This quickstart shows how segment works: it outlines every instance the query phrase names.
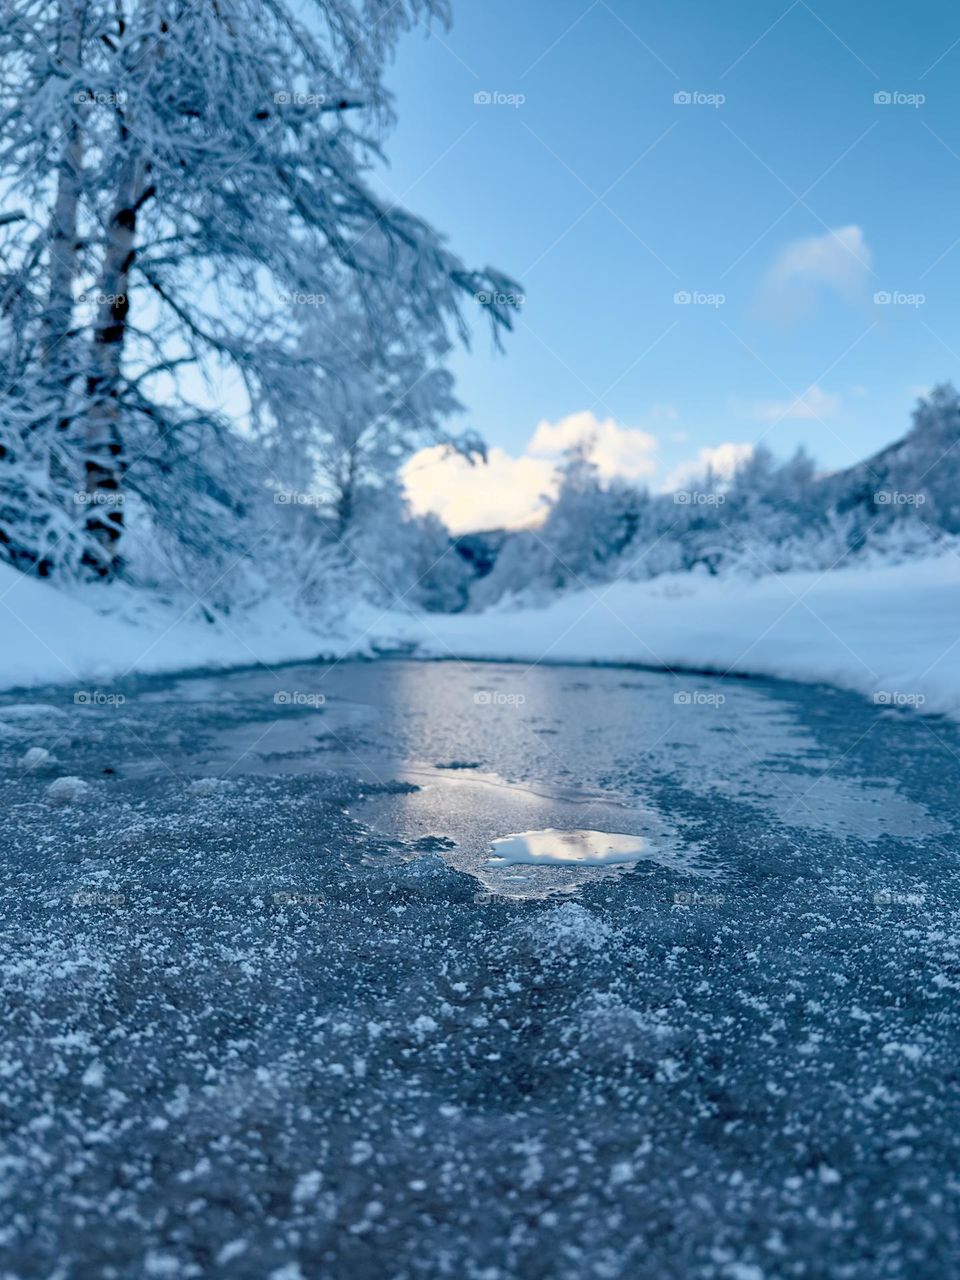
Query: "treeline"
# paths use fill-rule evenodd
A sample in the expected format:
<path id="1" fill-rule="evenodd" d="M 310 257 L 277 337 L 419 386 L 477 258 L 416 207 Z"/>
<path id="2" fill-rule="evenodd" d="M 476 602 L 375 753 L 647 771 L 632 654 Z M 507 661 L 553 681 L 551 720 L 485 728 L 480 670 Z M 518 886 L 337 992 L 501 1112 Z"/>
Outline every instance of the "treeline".
<path id="1" fill-rule="evenodd" d="M 707 471 L 697 482 L 675 493 L 655 494 L 622 481 L 604 482 L 590 461 L 588 444 L 569 455 L 562 469 L 559 488 L 543 527 L 498 538 L 495 557 L 470 587 L 471 606 L 484 607 L 509 595 L 546 593 L 621 579 L 644 579 L 667 573 L 696 571 L 711 574 L 734 570 L 757 575 L 795 569 L 830 569 L 860 557 L 917 555 L 960 533 L 960 396 L 946 384 L 918 404 L 909 433 L 900 441 L 853 468 L 835 473 L 821 473 L 803 450 L 781 462 L 761 446 L 726 480 Z"/>

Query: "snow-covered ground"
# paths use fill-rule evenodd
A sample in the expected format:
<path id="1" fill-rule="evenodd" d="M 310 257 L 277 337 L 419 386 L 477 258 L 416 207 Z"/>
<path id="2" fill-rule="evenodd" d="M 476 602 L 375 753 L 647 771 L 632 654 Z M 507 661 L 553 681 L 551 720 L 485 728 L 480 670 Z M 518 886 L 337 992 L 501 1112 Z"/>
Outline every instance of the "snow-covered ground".
<path id="1" fill-rule="evenodd" d="M 129 674 L 163 673 L 200 668 L 223 668 L 364 652 L 366 619 L 375 620 L 378 613 L 362 608 L 312 624 L 283 603 L 274 599 L 237 615 L 208 621 L 198 603 L 181 600 L 165 601 L 115 585 L 66 592 L 0 564 L 0 688 L 58 683 L 71 684 L 118 679 Z"/>
<path id="2" fill-rule="evenodd" d="M 642 583 L 616 583 L 562 596 L 540 608 L 505 606 L 476 615 L 400 614 L 357 603 L 313 624 L 275 600 L 232 618 L 206 622 L 197 608 L 136 602 L 134 595 L 103 594 L 102 599 L 123 602 L 122 610 L 104 614 L 93 607 L 96 590 L 81 599 L 0 566 L 0 683 L 2 687 L 115 679 L 125 675 L 365 654 L 401 646 L 423 656 L 550 662 L 616 662 L 827 683 L 862 693 L 876 701 L 960 718 L 960 558 L 952 554 L 888 566 L 786 574 L 758 579 L 673 574 Z"/>
<path id="3" fill-rule="evenodd" d="M 478 615 L 428 616 L 417 621 L 410 635 L 419 641 L 419 651 L 464 658 L 516 659 L 525 662 L 630 662 L 670 668 L 777 677 L 836 685 L 892 705 L 960 716 L 960 557 L 950 554 L 888 566 L 786 574 L 756 579 L 675 574 L 640 583 L 617 583 L 564 596 L 540 609 L 501 608 Z"/>

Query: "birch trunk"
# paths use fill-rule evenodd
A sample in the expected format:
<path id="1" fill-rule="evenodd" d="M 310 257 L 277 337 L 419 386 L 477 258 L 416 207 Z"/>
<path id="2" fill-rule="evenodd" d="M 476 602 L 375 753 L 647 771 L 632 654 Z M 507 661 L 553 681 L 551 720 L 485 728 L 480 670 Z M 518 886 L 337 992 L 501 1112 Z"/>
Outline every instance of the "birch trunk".
<path id="1" fill-rule="evenodd" d="M 43 317 L 41 343 L 43 363 L 51 386 L 64 391 L 72 373 L 68 347 L 73 319 L 73 290 L 78 268 L 78 229 L 84 146 L 83 128 L 77 111 L 69 111 L 66 119 L 63 148 L 58 169 L 56 194 L 49 235 L 49 282 L 47 306 Z M 57 61 L 69 73 L 77 68 L 81 56 L 83 22 L 86 0 L 60 0 L 61 32 Z"/>
<path id="2" fill-rule="evenodd" d="M 153 188 L 146 185 L 150 165 L 133 149 L 121 175 L 114 209 L 109 224 L 98 288 L 98 316 L 93 338 L 87 387 L 88 399 L 85 432 L 85 486 L 90 509 L 85 527 L 94 545 L 84 560 L 103 577 L 112 574 L 119 566 L 119 544 L 123 530 L 123 478 L 125 467 L 122 425 L 120 419 L 124 345 L 128 330 L 130 277 L 136 254 L 137 217 L 140 209 L 153 193 Z"/>

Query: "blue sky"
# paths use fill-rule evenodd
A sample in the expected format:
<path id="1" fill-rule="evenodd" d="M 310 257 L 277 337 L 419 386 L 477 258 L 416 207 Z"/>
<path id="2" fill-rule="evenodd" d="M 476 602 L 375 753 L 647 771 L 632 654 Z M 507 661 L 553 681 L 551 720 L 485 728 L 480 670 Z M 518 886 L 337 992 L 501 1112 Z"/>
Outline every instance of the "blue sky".
<path id="1" fill-rule="evenodd" d="M 388 144 L 390 190 L 441 228 L 469 263 L 494 264 L 520 280 L 527 301 L 505 357 L 495 356 L 484 332 L 454 365 L 470 423 L 505 454 L 522 455 L 541 421 L 556 423 L 586 411 L 605 421 L 613 467 L 617 453 L 614 430 L 639 431 L 620 451 L 628 467 L 662 485 L 702 449 L 762 439 L 781 454 L 804 442 L 824 466 L 842 467 L 902 433 L 918 390 L 960 375 L 960 111 L 960 12 L 946 3 L 827 3 L 688 0 L 460 0 L 451 32 L 406 37 L 391 75 L 400 121 Z M 522 101 L 474 102 L 484 92 Z M 678 292 L 713 299 L 678 305 Z M 703 101 L 675 102 L 677 93 L 700 94 Z M 877 103 L 884 92 L 905 100 Z M 899 299 L 878 305 L 877 292 Z"/>

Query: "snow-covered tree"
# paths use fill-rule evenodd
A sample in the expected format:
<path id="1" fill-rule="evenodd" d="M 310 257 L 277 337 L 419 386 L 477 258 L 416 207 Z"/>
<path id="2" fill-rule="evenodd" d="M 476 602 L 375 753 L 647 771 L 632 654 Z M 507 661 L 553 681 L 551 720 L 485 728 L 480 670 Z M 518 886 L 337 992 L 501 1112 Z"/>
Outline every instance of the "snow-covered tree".
<path id="1" fill-rule="evenodd" d="M 849 471 L 833 478 L 831 486 L 835 503 L 856 515 L 861 536 L 869 537 L 869 527 L 897 522 L 921 522 L 930 529 L 952 534 L 960 534 L 960 396 L 951 384 L 934 387 L 929 395 L 919 400 L 913 414 L 911 430 L 905 437 Z"/>
<path id="2" fill-rule="evenodd" d="M 258 387 L 252 388 L 258 424 L 276 470 L 295 487 L 315 492 L 338 538 L 344 539 L 361 506 L 361 495 L 374 493 L 415 449 L 424 444 L 443 443 L 466 454 L 484 454 L 483 443 L 473 432 L 451 433 L 446 420 L 461 409 L 453 390 L 453 378 L 443 363 L 452 346 L 441 317 L 425 318 L 416 312 L 415 255 L 400 250 L 392 279 L 382 287 L 390 302 L 372 315 L 345 282 L 337 292 L 312 297 L 289 295 L 291 336 L 303 360 L 294 366 L 282 360 L 269 372 L 261 370 Z"/>
<path id="3" fill-rule="evenodd" d="M 347 314 L 366 316 L 364 340 L 384 367 L 401 316 L 411 335 L 465 334 L 461 300 L 479 294 L 495 328 L 510 325 L 509 307 L 499 301 L 517 290 L 495 272 L 468 271 L 426 222 L 377 198 L 366 177 L 392 110 L 382 79 L 383 64 L 400 33 L 416 21 L 447 18 L 445 0 L 6 0 L 0 17 L 0 182 L 27 217 L 0 229 L 5 318 L 13 316 L 28 359 L 4 329 L 0 410 L 4 494 L 15 494 L 0 510 L 0 544 L 10 559 L 42 569 L 80 559 L 103 575 L 120 563 L 127 494 L 134 494 L 181 538 L 202 538 L 206 517 L 195 505 L 202 481 L 169 500 L 181 454 L 203 469 L 195 445 L 230 430 L 223 415 L 211 411 L 202 381 L 236 375 L 262 405 L 281 368 L 291 380 L 315 360 L 284 300 L 292 296 L 349 298 Z M 412 289 L 401 297 L 395 285 L 398 262 Z M 221 477 L 212 480 L 205 495 L 215 501 Z"/>
<path id="4" fill-rule="evenodd" d="M 556 494 L 541 529 L 508 534 L 500 547 L 492 570 L 471 585 L 471 607 L 485 607 L 506 596 L 533 595 L 626 579 L 643 579 L 670 572 L 743 572 L 755 575 L 798 569 L 828 570 L 853 557 L 904 557 L 928 552 L 939 542 L 960 532 L 960 394 L 944 385 L 919 403 L 910 432 L 901 440 L 847 471 L 823 475 L 802 448 L 782 462 L 761 444 L 726 478 L 708 470 L 676 493 L 649 494 L 621 480 L 603 481 L 591 461 L 589 444 L 570 454 L 559 470 Z"/>

